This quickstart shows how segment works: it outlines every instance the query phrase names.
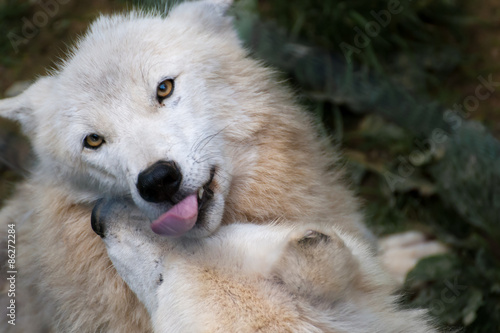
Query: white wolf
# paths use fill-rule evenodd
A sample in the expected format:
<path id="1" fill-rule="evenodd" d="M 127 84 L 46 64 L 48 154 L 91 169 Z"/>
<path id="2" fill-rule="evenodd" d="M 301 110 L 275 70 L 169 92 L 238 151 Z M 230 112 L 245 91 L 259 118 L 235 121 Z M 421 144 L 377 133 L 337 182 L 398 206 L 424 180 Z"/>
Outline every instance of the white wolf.
<path id="1" fill-rule="evenodd" d="M 124 201 L 106 200 L 97 204 L 91 227 L 104 239 L 109 256 L 118 272 L 145 305 L 152 318 L 154 333 L 199 332 L 226 333 L 278 332 L 317 333 L 323 332 L 426 333 L 436 332 L 426 321 L 422 310 L 397 310 L 394 303 L 394 286 L 378 264 L 378 260 L 365 242 L 344 232 L 333 225 L 323 226 L 318 232 L 316 224 L 293 226 L 287 223 L 262 225 L 248 224 L 233 224 L 221 227 L 214 235 L 198 240 L 187 238 L 172 239 L 168 241 L 152 232 L 139 211 L 134 211 L 133 206 Z"/>
<path id="2" fill-rule="evenodd" d="M 41 78 L 19 96 L 0 101 L 0 115 L 18 121 L 31 142 L 37 159 L 30 176 L 0 212 L 1 233 L 7 233 L 7 224 L 16 224 L 16 305 L 17 325 L 7 327 L 22 332 L 54 331 L 63 332 L 145 332 L 150 330 L 150 319 L 143 306 L 113 270 L 102 241 L 92 231 L 88 222 L 96 201 L 103 197 L 130 197 L 152 223 L 153 230 L 159 234 L 195 238 L 211 235 L 221 226 L 237 221 L 265 224 L 280 218 L 292 225 L 312 220 L 317 228 L 334 224 L 345 233 L 362 240 L 368 236 L 355 199 L 341 181 L 342 174 L 331 166 L 335 159 L 326 140 L 319 138 L 313 122 L 295 103 L 289 91 L 278 84 L 269 70 L 248 56 L 225 13 L 228 3 L 214 0 L 182 3 L 165 15 L 133 13 L 99 18 L 77 44 L 68 58 L 49 76 Z"/>

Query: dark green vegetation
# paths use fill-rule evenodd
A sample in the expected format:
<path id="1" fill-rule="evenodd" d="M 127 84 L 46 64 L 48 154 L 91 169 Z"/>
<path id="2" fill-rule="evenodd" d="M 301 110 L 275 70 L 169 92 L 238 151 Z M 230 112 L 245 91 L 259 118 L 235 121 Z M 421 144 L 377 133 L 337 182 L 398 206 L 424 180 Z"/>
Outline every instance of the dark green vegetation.
<path id="1" fill-rule="evenodd" d="M 278 68 L 300 94 L 302 102 L 316 115 L 324 130 L 344 150 L 346 167 L 350 172 L 352 186 L 364 200 L 368 223 L 378 235 L 418 228 L 450 246 L 449 254 L 423 260 L 408 276 L 405 287 L 409 291 L 405 306 L 426 306 L 444 328 L 462 328 L 464 332 L 500 332 L 500 180 L 499 105 L 500 73 L 492 55 L 497 47 L 489 36 L 498 34 L 500 11 L 494 1 L 484 0 L 473 5 L 457 0 L 403 0 L 399 1 L 379 0 L 240 0 L 234 10 L 238 30 L 255 56 Z M 99 10 L 123 9 L 125 2 L 105 1 L 81 6 L 72 1 L 64 6 L 37 37 L 14 54 L 5 35 L 0 37 L 0 69 L 2 91 L 15 80 L 31 78 L 49 56 L 55 59 L 53 49 L 65 47 L 52 40 L 63 39 L 82 30 L 88 20 Z M 0 1 L 0 26 L 3 32 L 21 28 L 21 17 L 33 14 L 39 7 L 16 1 Z M 12 150 L 19 145 L 9 126 L 0 123 L 0 157 L 11 161 L 20 159 Z M 5 184 L 18 178 L 12 170 L 19 168 L 0 163 L 0 195 L 6 196 Z M 158 2 L 151 0 L 140 4 L 147 7 Z"/>

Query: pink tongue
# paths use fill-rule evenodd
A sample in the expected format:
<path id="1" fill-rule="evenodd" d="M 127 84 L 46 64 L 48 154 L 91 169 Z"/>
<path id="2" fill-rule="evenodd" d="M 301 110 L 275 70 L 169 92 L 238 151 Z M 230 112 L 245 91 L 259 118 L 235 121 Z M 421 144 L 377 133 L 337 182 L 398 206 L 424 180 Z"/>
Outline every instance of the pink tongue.
<path id="1" fill-rule="evenodd" d="M 152 223 L 151 227 L 154 232 L 161 235 L 170 236 L 181 236 L 192 228 L 196 222 L 198 213 L 198 202 L 196 194 L 192 194 L 178 203 Z"/>

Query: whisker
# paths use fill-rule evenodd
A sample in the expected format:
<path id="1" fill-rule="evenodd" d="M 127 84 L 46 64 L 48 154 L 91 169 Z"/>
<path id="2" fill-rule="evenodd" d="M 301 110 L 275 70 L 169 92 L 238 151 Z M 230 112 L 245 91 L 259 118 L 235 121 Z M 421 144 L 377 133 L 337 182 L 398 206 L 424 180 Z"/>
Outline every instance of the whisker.
<path id="1" fill-rule="evenodd" d="M 192 151 L 196 153 L 196 152 L 205 148 L 208 143 L 212 140 L 218 135 L 224 131 L 229 125 L 226 126 L 215 133 L 204 137 L 199 141 L 198 141 L 194 147 L 192 147 Z M 204 144 L 203 145 L 203 146 L 200 145 Z"/>
<path id="2" fill-rule="evenodd" d="M 199 147 L 200 150 L 203 150 L 212 140 L 224 130 L 228 127 L 226 126 L 210 137 L 209 138 L 204 144 L 202 147 Z"/>

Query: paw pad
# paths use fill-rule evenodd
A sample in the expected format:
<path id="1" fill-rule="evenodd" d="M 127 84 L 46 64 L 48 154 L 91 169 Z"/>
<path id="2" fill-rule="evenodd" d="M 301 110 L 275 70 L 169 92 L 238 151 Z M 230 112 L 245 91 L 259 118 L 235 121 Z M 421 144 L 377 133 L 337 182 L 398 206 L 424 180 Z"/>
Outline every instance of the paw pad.
<path id="1" fill-rule="evenodd" d="M 331 238 L 330 237 L 330 236 L 324 234 L 313 230 L 307 230 L 304 234 L 301 239 L 298 240 L 298 244 L 302 246 L 313 246 L 318 244 L 323 241 L 324 242 L 329 242 Z"/>

